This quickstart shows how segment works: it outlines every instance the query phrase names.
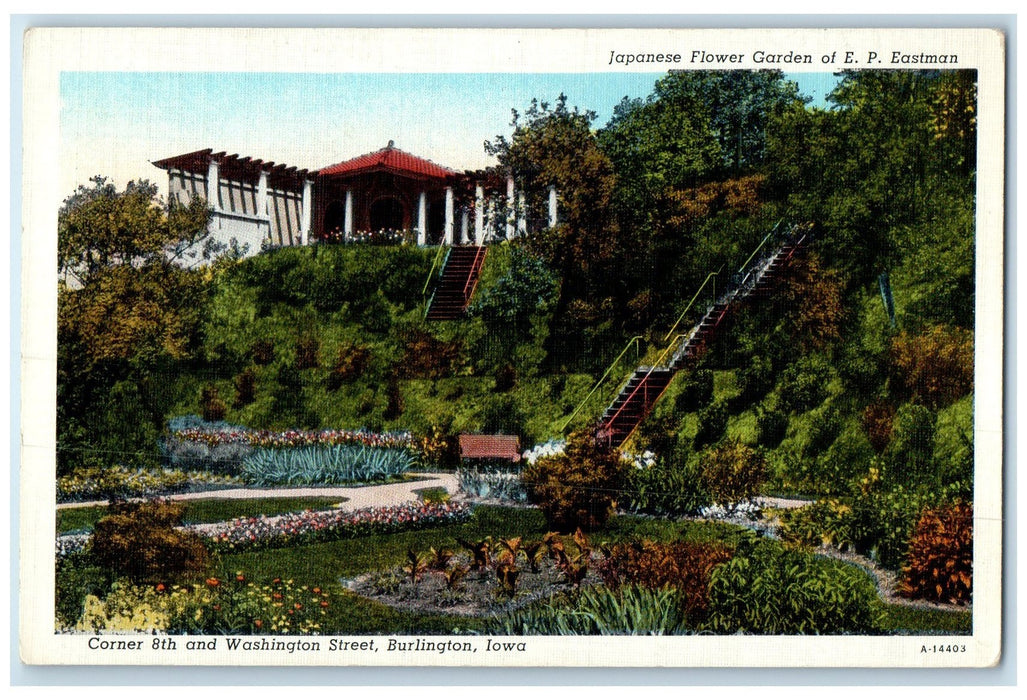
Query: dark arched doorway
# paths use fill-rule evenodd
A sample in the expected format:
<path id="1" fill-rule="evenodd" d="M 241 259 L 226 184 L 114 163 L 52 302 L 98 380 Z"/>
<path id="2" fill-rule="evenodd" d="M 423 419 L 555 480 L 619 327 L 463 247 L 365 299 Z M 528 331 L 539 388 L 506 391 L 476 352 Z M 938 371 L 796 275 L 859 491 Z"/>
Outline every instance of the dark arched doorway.
<path id="1" fill-rule="evenodd" d="M 401 201 L 395 197 L 384 197 L 375 201 L 370 208 L 370 227 L 371 231 L 388 230 L 399 231 L 404 229 L 405 210 Z"/>
<path id="2" fill-rule="evenodd" d="M 340 242 L 343 238 L 343 233 L 345 229 L 345 208 L 343 203 L 338 200 L 333 200 L 328 205 L 326 209 L 324 219 L 322 240 L 333 242 Z"/>
<path id="3" fill-rule="evenodd" d="M 437 244 L 441 243 L 444 237 L 445 217 L 445 198 L 435 198 L 429 201 L 427 220 L 427 241 L 432 244 Z"/>

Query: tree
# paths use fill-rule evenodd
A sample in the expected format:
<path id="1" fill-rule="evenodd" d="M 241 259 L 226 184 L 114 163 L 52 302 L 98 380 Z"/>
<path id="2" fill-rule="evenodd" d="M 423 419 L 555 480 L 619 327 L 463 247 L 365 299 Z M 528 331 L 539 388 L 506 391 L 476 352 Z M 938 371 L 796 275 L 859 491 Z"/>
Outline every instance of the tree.
<path id="1" fill-rule="evenodd" d="M 138 267 L 156 263 L 167 263 L 198 256 L 208 260 L 219 251 L 209 235 L 208 228 L 211 213 L 204 200 L 197 198 L 184 207 L 173 202 L 165 207 L 157 195 L 157 186 L 146 180 L 129 182 L 124 191 L 120 193 L 113 183 L 103 176 L 93 176 L 91 187 L 81 186 L 65 200 L 58 214 L 58 267 L 62 277 L 74 276 L 81 285 L 99 271 L 122 265 Z"/>
<path id="2" fill-rule="evenodd" d="M 209 243 L 207 228 L 210 212 L 200 199 L 186 207 L 162 205 L 155 186 L 145 181 L 131 183 L 120 193 L 107 178 L 97 176 L 66 199 L 58 212 L 58 271 L 62 276 L 58 290 L 58 467 L 63 472 L 82 464 L 150 463 L 156 460 L 157 446 L 154 438 L 161 432 L 167 406 L 174 400 L 162 375 L 175 372 L 175 364 L 187 360 L 198 345 L 206 287 L 203 275 L 175 264 L 202 255 L 209 259 L 219 248 Z"/>
<path id="3" fill-rule="evenodd" d="M 616 181 L 611 161 L 600 148 L 590 126 L 596 114 L 566 107 L 566 96 L 561 94 L 554 105 L 534 99 L 524 115 L 513 110 L 511 139 L 501 135 L 484 145 L 488 153 L 497 157 L 501 173 L 511 173 L 528 196 L 528 204 L 537 209 L 549 186 L 557 188 L 560 199 L 560 223 L 555 227 L 531 234 L 525 242 L 528 251 L 542 259 L 560 278 L 560 291 L 554 311 L 556 331 L 551 337 L 559 346 L 550 347 L 551 356 L 579 357 L 584 343 L 605 338 L 587 338 L 588 319 L 598 315 L 609 317 L 606 309 L 620 307 L 627 295 L 622 262 L 633 245 L 630 232 L 619 232 L 610 207 Z"/>

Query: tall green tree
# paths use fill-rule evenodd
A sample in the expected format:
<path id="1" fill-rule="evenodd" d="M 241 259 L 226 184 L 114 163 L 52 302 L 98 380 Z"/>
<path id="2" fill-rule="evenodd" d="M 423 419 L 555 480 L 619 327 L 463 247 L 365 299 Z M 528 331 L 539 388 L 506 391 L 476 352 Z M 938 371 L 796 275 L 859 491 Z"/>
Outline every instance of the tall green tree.
<path id="1" fill-rule="evenodd" d="M 62 472 L 81 464 L 111 465 L 154 461 L 169 395 L 167 375 L 175 374 L 176 364 L 188 360 L 197 345 L 206 284 L 201 273 L 183 267 L 182 262 L 211 256 L 218 248 L 208 243 L 209 210 L 200 199 L 186 207 L 163 205 L 154 185 L 144 181 L 130 184 L 120 192 L 107 178 L 95 177 L 91 187 L 81 187 L 64 202 L 58 214 L 58 388 L 58 466 Z"/>

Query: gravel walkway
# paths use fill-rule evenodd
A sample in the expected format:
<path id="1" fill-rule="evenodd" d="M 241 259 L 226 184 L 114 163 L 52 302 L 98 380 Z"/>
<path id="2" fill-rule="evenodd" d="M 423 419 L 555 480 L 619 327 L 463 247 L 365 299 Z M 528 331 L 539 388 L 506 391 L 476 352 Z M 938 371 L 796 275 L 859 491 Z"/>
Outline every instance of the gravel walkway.
<path id="1" fill-rule="evenodd" d="M 347 499 L 338 505 L 340 509 L 351 511 L 371 507 L 382 507 L 398 505 L 418 499 L 414 491 L 435 487 L 445 488 L 454 497 L 459 491 L 458 481 L 455 474 L 447 473 L 419 473 L 416 479 L 387 484 L 352 487 L 286 487 L 264 488 L 234 488 L 176 494 L 165 496 L 171 500 L 240 499 L 297 497 L 327 497 Z M 108 505 L 106 500 L 57 504 L 57 509 L 61 509 Z"/>

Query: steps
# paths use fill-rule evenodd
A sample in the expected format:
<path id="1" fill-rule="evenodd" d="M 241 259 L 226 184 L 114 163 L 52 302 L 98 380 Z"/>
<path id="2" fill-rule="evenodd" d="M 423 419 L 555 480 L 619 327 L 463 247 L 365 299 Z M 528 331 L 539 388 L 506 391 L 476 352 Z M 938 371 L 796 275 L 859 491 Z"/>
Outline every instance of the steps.
<path id="1" fill-rule="evenodd" d="M 425 318 L 432 321 L 458 319 L 464 317 L 467 305 L 472 295 L 488 248 L 475 246 L 459 246 L 450 249 L 441 277 L 430 302 Z"/>
<path id="2" fill-rule="evenodd" d="M 596 435 L 600 442 L 618 447 L 623 444 L 646 417 L 673 379 L 677 371 L 689 368 L 699 360 L 716 335 L 718 329 L 737 304 L 750 296 L 765 296 L 772 292 L 775 279 L 782 273 L 807 239 L 809 227 L 795 227 L 788 239 L 778 248 L 740 272 L 736 284 L 709 307 L 700 321 L 682 340 L 666 366 L 637 368 L 600 419 Z"/>

